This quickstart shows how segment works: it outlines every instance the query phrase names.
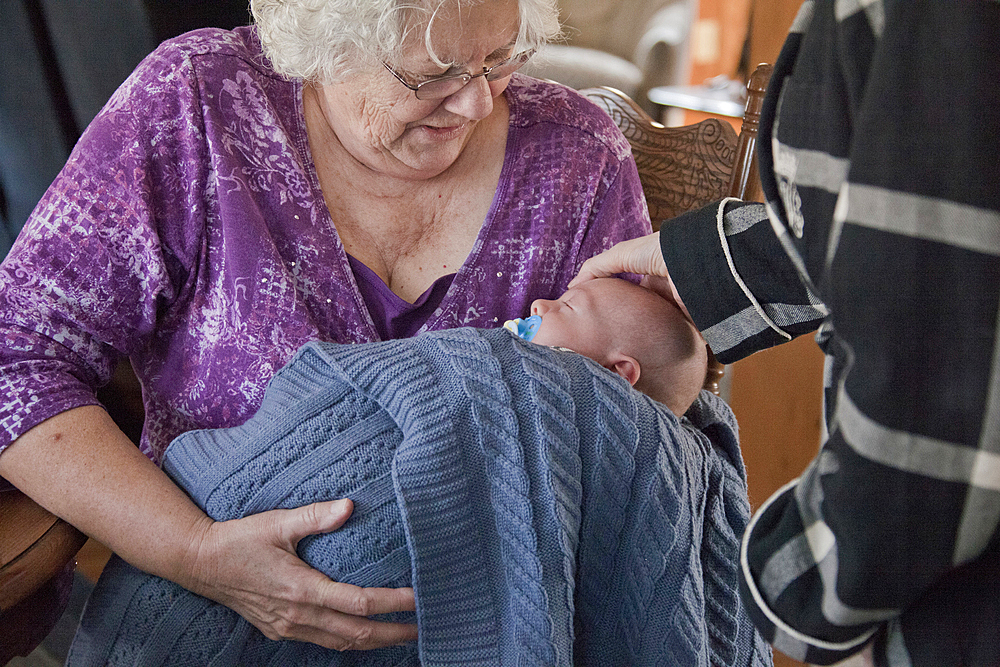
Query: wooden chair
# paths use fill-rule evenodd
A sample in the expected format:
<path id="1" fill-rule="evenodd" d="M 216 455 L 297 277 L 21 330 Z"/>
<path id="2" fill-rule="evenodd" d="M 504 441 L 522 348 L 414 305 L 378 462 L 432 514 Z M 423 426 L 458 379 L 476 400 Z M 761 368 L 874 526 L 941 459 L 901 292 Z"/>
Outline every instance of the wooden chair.
<path id="1" fill-rule="evenodd" d="M 0 627 L 4 628 L 0 642 L 0 664 L 6 664 L 11 658 L 29 653 L 50 631 L 66 606 L 76 555 L 86 540 L 86 536 L 71 525 L 51 514 L 15 488 L 0 490 Z"/>
<path id="2" fill-rule="evenodd" d="M 772 72 L 772 65 L 760 64 L 749 80 L 747 102 L 739 136 L 729 123 L 712 118 L 688 126 L 666 127 L 653 119 L 623 92 L 607 87 L 585 89 L 581 92 L 608 112 L 631 144 L 654 229 L 680 214 L 730 196 L 746 200 L 761 200 L 761 189 L 755 149 L 764 94 Z M 724 368 L 710 353 L 710 364 L 704 387 L 717 395 Z"/>

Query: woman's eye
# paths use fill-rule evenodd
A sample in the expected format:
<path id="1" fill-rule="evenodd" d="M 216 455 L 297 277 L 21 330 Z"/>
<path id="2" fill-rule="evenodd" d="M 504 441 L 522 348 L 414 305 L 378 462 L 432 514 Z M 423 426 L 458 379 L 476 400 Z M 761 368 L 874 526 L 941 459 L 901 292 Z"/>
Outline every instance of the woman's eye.
<path id="1" fill-rule="evenodd" d="M 455 76 L 459 76 L 465 72 L 464 68 L 455 65 L 442 72 L 433 75 L 428 78 L 442 78 Z"/>
<path id="2" fill-rule="evenodd" d="M 418 84 L 424 83 L 428 81 L 431 81 L 442 78 L 446 74 L 431 74 L 429 75 L 421 75 L 416 78 Z"/>

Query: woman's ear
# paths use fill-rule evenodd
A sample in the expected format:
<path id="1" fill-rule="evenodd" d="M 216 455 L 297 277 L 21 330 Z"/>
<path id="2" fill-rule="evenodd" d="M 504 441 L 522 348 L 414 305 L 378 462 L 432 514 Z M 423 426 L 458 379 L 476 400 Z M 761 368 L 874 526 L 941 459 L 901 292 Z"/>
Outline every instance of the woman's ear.
<path id="1" fill-rule="evenodd" d="M 628 381 L 634 387 L 639 378 L 641 370 L 638 361 L 633 357 L 626 355 L 620 355 L 610 361 L 606 367 L 610 370 L 616 373 Z"/>

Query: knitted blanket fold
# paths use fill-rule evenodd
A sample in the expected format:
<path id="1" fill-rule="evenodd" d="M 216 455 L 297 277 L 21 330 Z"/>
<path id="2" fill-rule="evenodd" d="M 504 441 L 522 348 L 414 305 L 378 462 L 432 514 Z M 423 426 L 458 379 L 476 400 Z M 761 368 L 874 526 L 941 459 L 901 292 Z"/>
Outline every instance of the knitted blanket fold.
<path id="1" fill-rule="evenodd" d="M 419 623 L 418 643 L 372 651 L 337 652 L 306 643 L 270 641 L 233 611 L 113 558 L 96 586 L 71 649 L 67 665 L 574 665 L 767 666 L 771 653 L 751 625 L 738 599 L 738 540 L 750 517 L 745 478 L 732 414 L 723 402 L 705 391 L 683 420 L 581 355 L 523 342 L 505 330 L 459 329 L 429 333 L 412 339 L 353 345 L 310 343 L 270 383 L 258 413 L 239 428 L 187 432 L 169 445 L 163 468 L 212 518 L 223 520 L 345 496 L 354 500 L 355 512 L 342 529 L 300 541 L 299 556 L 336 580 L 364 586 L 414 586 L 417 613 L 392 615 L 393 619 Z"/>

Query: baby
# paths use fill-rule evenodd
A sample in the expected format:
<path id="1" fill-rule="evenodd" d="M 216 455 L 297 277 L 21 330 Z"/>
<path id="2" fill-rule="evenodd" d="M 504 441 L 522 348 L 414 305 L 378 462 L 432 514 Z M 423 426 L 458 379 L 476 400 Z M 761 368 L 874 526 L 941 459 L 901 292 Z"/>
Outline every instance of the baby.
<path id="1" fill-rule="evenodd" d="M 642 287 L 618 278 L 602 278 L 589 281 L 568 290 L 557 300 L 536 300 L 531 307 L 531 318 L 506 322 L 505 327 L 521 337 L 537 344 L 566 348 L 586 356 L 627 380 L 635 388 L 667 406 L 675 415 L 683 415 L 698 396 L 707 374 L 707 349 L 704 341 L 694 326 L 673 303 Z"/>

